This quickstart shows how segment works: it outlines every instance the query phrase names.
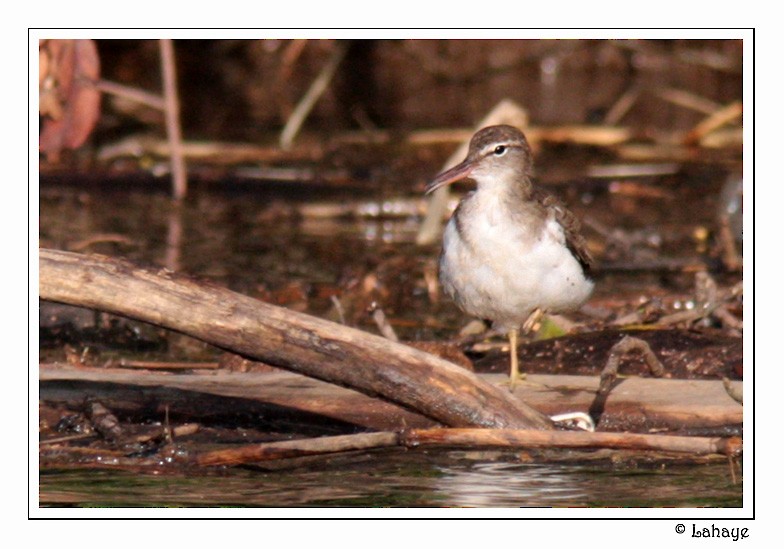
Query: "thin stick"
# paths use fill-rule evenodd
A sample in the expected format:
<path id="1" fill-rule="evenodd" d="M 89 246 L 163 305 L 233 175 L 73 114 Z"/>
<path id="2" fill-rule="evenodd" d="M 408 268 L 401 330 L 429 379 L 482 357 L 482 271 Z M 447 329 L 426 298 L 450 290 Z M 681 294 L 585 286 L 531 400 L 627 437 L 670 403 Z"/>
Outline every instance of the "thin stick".
<path id="1" fill-rule="evenodd" d="M 45 440 L 39 441 L 39 446 L 52 445 L 70 442 L 83 440 L 95 438 L 98 438 L 98 434 L 94 432 L 87 433 L 82 433 L 71 435 L 62 436 Z"/>
<path id="2" fill-rule="evenodd" d="M 218 369 L 220 366 L 218 362 L 170 362 L 148 361 L 140 361 L 122 360 L 116 365 L 121 368 L 132 368 L 158 370 L 180 370 L 213 369 Z"/>
<path id="3" fill-rule="evenodd" d="M 165 103 L 163 98 L 156 94 L 114 82 L 103 80 L 98 80 L 94 85 L 99 91 L 127 99 L 150 107 L 160 111 L 165 111 Z"/>
<path id="4" fill-rule="evenodd" d="M 616 384 L 621 357 L 632 352 L 640 352 L 649 368 L 651 373 L 656 377 L 662 377 L 665 372 L 664 367 L 646 341 L 632 336 L 625 336 L 611 348 L 607 362 L 600 376 L 600 386 L 588 411 L 597 426 L 603 414 L 608 396 Z"/>
<path id="5" fill-rule="evenodd" d="M 107 233 L 99 233 L 78 241 L 71 243 L 69 249 L 73 251 L 82 251 L 90 247 L 95 244 L 102 243 L 107 243 L 107 242 L 133 245 L 135 241 L 124 235 Z"/>
<path id="6" fill-rule="evenodd" d="M 739 101 L 735 101 L 721 108 L 714 112 L 699 123 L 691 130 L 687 134 L 683 140 L 683 145 L 696 145 L 708 134 L 742 116 L 743 112 L 743 104 Z"/>
<path id="7" fill-rule="evenodd" d="M 286 149 L 290 148 L 302 125 L 315 104 L 326 90 L 347 50 L 346 43 L 338 42 L 335 50 L 329 60 L 295 108 L 284 127 L 280 137 L 280 144 L 281 148 Z"/>
<path id="8" fill-rule="evenodd" d="M 399 442 L 399 436 L 392 432 L 378 432 L 315 438 L 309 439 L 246 445 L 228 449 L 211 451 L 196 455 L 194 459 L 195 464 L 202 466 L 231 465 L 296 457 L 327 454 L 350 451 L 397 446 Z"/>
<path id="9" fill-rule="evenodd" d="M 382 335 L 386 338 L 392 341 L 396 342 L 400 341 L 393 328 L 382 309 L 377 307 L 373 310 L 372 317 Z"/>
<path id="10" fill-rule="evenodd" d="M 604 118 L 604 122 L 609 125 L 613 126 L 619 123 L 637 101 L 640 95 L 640 90 L 638 86 L 630 86 L 619 98 L 607 112 Z"/>
<path id="11" fill-rule="evenodd" d="M 709 99 L 689 91 L 675 88 L 663 88 L 656 93 L 661 99 L 686 108 L 708 115 L 712 114 L 721 108 L 721 105 Z"/>
<path id="12" fill-rule="evenodd" d="M 184 157 L 179 116 L 180 109 L 177 89 L 175 63 L 173 43 L 171 39 L 161 39 L 160 44 L 160 50 L 164 91 L 165 114 L 167 133 L 171 154 L 171 162 L 173 185 L 173 197 L 178 201 L 183 199 L 187 192 L 187 175 Z"/>

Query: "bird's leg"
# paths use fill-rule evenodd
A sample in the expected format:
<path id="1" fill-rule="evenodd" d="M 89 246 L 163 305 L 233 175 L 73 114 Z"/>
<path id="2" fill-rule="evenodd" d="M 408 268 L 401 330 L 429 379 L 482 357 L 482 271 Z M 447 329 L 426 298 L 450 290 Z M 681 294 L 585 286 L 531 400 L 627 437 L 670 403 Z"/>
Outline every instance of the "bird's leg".
<path id="1" fill-rule="evenodd" d="M 523 325 L 522 330 L 525 334 L 531 332 L 536 325 L 541 319 L 544 313 L 541 308 L 537 308 L 530 314 L 526 321 Z"/>
<path id="2" fill-rule="evenodd" d="M 508 334 L 510 345 L 510 380 L 509 382 L 510 390 L 513 390 L 517 381 L 525 378 L 525 374 L 519 373 L 519 362 L 517 350 L 519 330 L 515 328 L 510 330 Z M 537 307 L 529 316 L 522 327 L 522 331 L 526 334 L 530 332 L 543 316 L 543 310 Z"/>
<path id="3" fill-rule="evenodd" d="M 518 329 L 513 327 L 508 333 L 510 345 L 510 361 L 511 365 L 510 370 L 510 380 L 509 384 L 510 390 L 513 390 L 515 384 L 520 377 L 517 349 Z"/>

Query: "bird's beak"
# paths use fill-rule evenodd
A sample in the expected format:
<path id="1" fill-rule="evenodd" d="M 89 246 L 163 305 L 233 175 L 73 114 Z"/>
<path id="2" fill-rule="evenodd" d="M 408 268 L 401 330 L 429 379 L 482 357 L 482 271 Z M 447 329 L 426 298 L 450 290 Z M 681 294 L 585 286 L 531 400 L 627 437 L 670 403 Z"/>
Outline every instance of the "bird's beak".
<path id="1" fill-rule="evenodd" d="M 427 185 L 425 189 L 425 194 L 429 194 L 442 187 L 469 177 L 475 166 L 475 162 L 469 162 L 467 158 L 466 160 L 452 168 L 445 171 L 440 174 Z"/>

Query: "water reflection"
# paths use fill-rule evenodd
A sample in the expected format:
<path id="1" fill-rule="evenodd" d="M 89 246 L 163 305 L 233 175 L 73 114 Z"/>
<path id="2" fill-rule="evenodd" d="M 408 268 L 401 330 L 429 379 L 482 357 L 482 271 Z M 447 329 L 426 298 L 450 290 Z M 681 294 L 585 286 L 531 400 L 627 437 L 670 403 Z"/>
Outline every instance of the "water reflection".
<path id="1" fill-rule="evenodd" d="M 172 475 L 143 475 L 119 471 L 43 471 L 40 477 L 40 502 L 42 506 L 239 506 L 262 507 L 470 507 L 480 508 L 621 506 L 626 507 L 711 506 L 742 507 L 742 484 L 733 485 L 725 464 L 617 469 L 609 464 L 545 465 L 509 462 L 500 457 L 477 460 L 460 459 L 460 454 L 440 452 L 436 454 L 409 451 L 336 458 L 309 466 L 272 471 L 239 469 L 204 472 L 194 476 Z"/>
<path id="2" fill-rule="evenodd" d="M 579 470 L 573 471 L 564 468 L 521 464 L 490 462 L 477 464 L 463 470 L 446 469 L 444 476 L 438 479 L 435 489 L 453 506 L 482 507 L 529 507 L 574 505 L 587 501 L 587 495 L 579 480 Z"/>

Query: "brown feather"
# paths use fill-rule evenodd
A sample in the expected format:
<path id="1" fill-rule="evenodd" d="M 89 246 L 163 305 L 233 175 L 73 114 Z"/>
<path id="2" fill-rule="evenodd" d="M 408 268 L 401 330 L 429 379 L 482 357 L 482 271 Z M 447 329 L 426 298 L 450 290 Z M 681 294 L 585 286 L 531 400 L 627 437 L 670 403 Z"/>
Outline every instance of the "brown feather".
<path id="1" fill-rule="evenodd" d="M 532 191 L 532 197 L 536 200 L 549 211 L 553 212 L 556 220 L 564 229 L 567 247 L 578 260 L 582 266 L 584 274 L 589 272 L 594 263 L 593 258 L 588 249 L 586 240 L 580 232 L 581 225 L 579 220 L 572 212 L 568 210 L 560 200 L 551 194 L 543 190 L 538 187 L 534 187 Z"/>

